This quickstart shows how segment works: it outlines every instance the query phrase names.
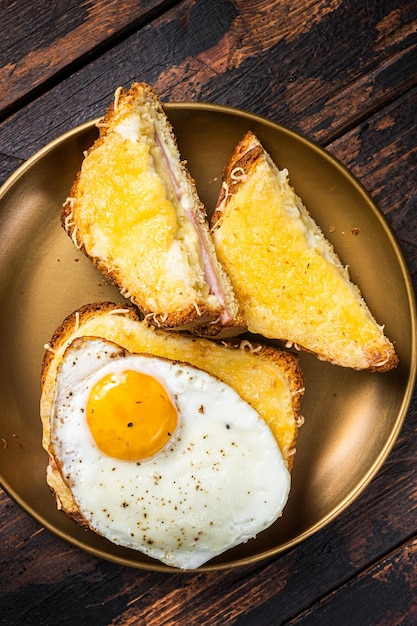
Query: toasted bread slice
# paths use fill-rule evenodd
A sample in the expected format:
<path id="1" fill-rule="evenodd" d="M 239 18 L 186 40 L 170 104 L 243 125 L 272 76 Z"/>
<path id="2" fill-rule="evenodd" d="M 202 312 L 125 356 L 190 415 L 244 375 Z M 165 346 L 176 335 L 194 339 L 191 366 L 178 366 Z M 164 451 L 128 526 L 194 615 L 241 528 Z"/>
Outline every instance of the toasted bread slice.
<path id="1" fill-rule="evenodd" d="M 217 255 L 229 275 L 239 300 L 249 331 L 271 338 L 287 341 L 331 363 L 360 370 L 386 371 L 396 366 L 398 361 L 393 346 L 371 314 L 357 287 L 351 282 L 347 270 L 289 183 L 287 170 L 279 170 L 254 134 L 249 131 L 235 149 L 225 169 L 221 193 L 212 221 L 212 229 Z"/>
<path id="2" fill-rule="evenodd" d="M 78 175 L 62 210 L 62 224 L 76 246 L 84 251 L 104 274 L 117 284 L 122 294 L 131 300 L 151 322 L 160 327 L 188 328 L 217 321 L 216 327 L 231 327 L 235 334 L 238 306 L 229 280 L 217 259 L 209 231 L 205 209 L 198 196 L 194 181 L 181 160 L 175 136 L 158 97 L 149 85 L 134 83 L 129 90 L 118 89 L 105 117 L 99 121 L 100 137 L 87 152 Z"/>
<path id="3" fill-rule="evenodd" d="M 53 408 L 56 374 L 66 348 L 78 337 L 99 337 L 115 343 L 132 353 L 145 353 L 191 364 L 222 380 L 236 390 L 243 399 L 253 406 L 269 426 L 277 441 L 288 469 L 292 468 L 298 429 L 301 423 L 300 406 L 304 390 L 302 374 L 296 356 L 271 347 L 233 341 L 219 343 L 206 339 L 189 337 L 183 334 L 160 330 L 139 319 L 136 309 L 130 303 L 125 307 L 110 303 L 98 303 L 85 306 L 68 316 L 55 332 L 45 353 L 42 369 L 40 410 L 43 428 L 43 445 L 50 455 L 47 476 L 48 483 L 56 496 L 57 506 L 82 524 L 82 520 L 70 490 L 63 479 L 53 454 L 51 443 L 50 418 Z"/>

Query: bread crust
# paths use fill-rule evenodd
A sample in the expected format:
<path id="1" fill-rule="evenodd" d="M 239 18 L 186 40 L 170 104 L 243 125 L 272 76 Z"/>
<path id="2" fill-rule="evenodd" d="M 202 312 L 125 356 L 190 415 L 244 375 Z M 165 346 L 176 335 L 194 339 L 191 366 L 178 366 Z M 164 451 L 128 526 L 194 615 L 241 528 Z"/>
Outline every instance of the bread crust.
<path id="1" fill-rule="evenodd" d="M 179 337 L 182 342 L 185 334 L 169 333 L 152 327 L 140 318 L 135 307 L 130 304 L 125 306 L 109 302 L 86 304 L 66 317 L 53 334 L 48 345 L 43 358 L 41 374 L 41 393 L 40 410 L 43 429 L 43 447 L 47 450 L 49 457 L 47 472 L 47 482 L 55 496 L 57 507 L 79 524 L 87 525 L 73 498 L 70 487 L 62 474 L 60 464 L 51 441 L 50 430 L 50 423 L 53 407 L 56 374 L 66 348 L 78 337 L 85 338 L 84 330 L 90 322 L 98 321 L 98 325 L 110 323 L 112 316 L 121 316 L 133 322 L 132 329 L 140 335 L 141 327 L 152 331 L 152 335 L 161 336 L 166 341 L 175 342 Z M 296 357 L 292 354 L 266 345 L 233 339 L 234 340 L 220 342 L 225 351 L 224 358 L 227 359 L 228 351 L 248 351 L 248 359 L 253 354 L 274 368 L 285 381 L 291 396 L 291 409 L 293 414 L 294 424 L 292 439 L 282 451 L 288 470 L 291 471 L 295 454 L 298 429 L 302 422 L 300 413 L 304 387 L 303 376 Z M 200 346 L 202 353 L 212 345 L 220 345 L 209 340 L 188 336 L 187 340 L 194 346 Z M 188 362 L 198 368 L 192 358 Z M 185 361 L 181 358 L 172 360 Z"/>
<path id="2" fill-rule="evenodd" d="M 211 221 L 211 227 L 212 231 L 220 226 L 226 208 L 231 196 L 237 192 L 242 184 L 250 177 L 257 164 L 262 157 L 263 153 L 263 149 L 256 137 L 251 131 L 248 131 L 241 140 L 234 148 L 222 172 L 222 184 L 219 196 Z"/>

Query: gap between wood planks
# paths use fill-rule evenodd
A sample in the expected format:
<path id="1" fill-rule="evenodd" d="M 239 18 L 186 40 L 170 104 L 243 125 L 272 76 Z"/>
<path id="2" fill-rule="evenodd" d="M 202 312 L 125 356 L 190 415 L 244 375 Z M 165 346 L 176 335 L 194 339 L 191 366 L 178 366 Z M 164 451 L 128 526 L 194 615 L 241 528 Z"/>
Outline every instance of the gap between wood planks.
<path id="1" fill-rule="evenodd" d="M 167 0 L 156 8 L 152 9 L 145 15 L 132 21 L 129 25 L 112 34 L 90 50 L 84 53 L 78 58 L 59 70 L 52 76 L 37 86 L 29 90 L 22 96 L 6 107 L 0 113 L 0 124 L 25 106 L 58 85 L 72 74 L 98 58 L 116 45 L 120 44 L 138 30 L 142 29 L 159 17 L 163 15 L 171 9 L 181 4 L 182 0 Z"/>
<path id="2" fill-rule="evenodd" d="M 398 558 L 398 554 L 407 549 L 407 545 L 417 542 L 416 532 L 410 534 L 404 540 L 393 546 L 384 553 L 381 553 L 377 558 L 369 562 L 364 568 L 359 569 L 342 583 L 325 593 L 323 595 L 301 611 L 285 621 L 286 626 L 296 625 L 299 622 L 312 616 L 315 612 L 325 606 L 327 602 L 331 602 L 335 598 L 346 591 L 350 587 L 363 580 L 369 575 L 372 577 L 372 571 L 376 571 L 384 568 L 384 563 L 392 556 L 394 564 Z"/>

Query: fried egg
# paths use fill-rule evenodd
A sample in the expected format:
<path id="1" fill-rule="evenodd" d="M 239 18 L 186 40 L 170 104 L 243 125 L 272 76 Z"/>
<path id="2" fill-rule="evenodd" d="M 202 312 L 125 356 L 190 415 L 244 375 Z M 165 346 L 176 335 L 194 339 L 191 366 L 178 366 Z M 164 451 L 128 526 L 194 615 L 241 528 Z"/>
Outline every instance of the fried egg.
<path id="1" fill-rule="evenodd" d="M 254 409 L 229 386 L 211 375 L 188 364 L 143 354 L 132 354 L 113 343 L 100 338 L 77 338 L 67 349 L 57 373 L 54 404 L 51 420 L 51 451 L 88 527 L 115 544 L 139 551 L 170 566 L 182 569 L 194 569 L 234 546 L 250 539 L 269 526 L 281 515 L 289 494 L 290 476 L 278 446 L 269 428 Z"/>

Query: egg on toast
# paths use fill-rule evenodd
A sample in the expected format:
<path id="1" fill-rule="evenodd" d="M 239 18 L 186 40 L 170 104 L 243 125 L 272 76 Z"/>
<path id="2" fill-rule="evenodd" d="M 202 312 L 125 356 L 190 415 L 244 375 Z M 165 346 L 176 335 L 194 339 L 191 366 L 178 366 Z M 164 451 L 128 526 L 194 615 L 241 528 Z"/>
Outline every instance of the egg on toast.
<path id="1" fill-rule="evenodd" d="M 296 356 L 274 348 L 232 340 L 221 343 L 158 329 L 141 319 L 133 306 L 100 303 L 85 306 L 68 316 L 53 335 L 45 353 L 42 370 L 41 416 L 43 427 L 43 445 L 49 456 L 47 481 L 55 495 L 57 506 L 78 523 L 93 530 L 116 544 L 136 549 L 169 565 L 183 569 L 194 569 L 225 550 L 249 539 L 271 524 L 281 515 L 288 497 L 298 429 L 301 423 L 300 406 L 304 390 L 302 374 Z"/>

